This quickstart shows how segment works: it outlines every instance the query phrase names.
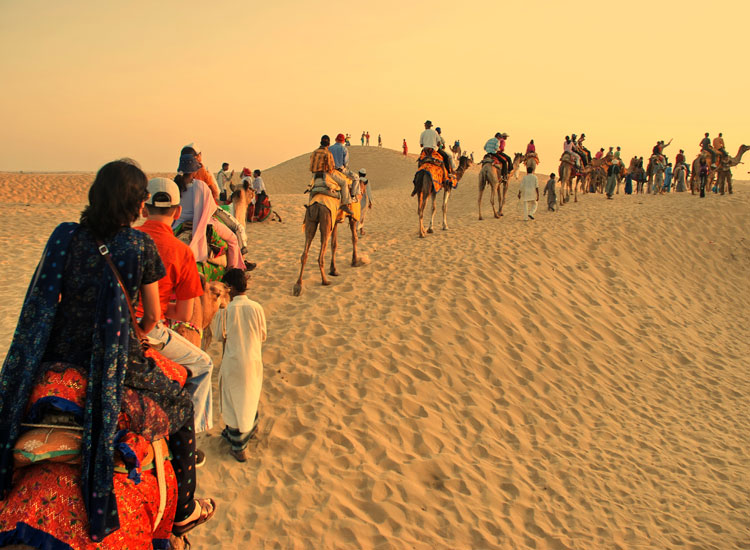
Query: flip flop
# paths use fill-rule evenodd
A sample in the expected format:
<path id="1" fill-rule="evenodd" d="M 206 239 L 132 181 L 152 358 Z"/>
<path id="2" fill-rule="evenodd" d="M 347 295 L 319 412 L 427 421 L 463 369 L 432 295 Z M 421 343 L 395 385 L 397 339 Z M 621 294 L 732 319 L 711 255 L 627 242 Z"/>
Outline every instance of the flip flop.
<path id="1" fill-rule="evenodd" d="M 189 532 L 196 527 L 209 521 L 213 516 L 216 510 L 216 502 L 211 498 L 206 499 L 196 499 L 196 503 L 200 508 L 200 513 L 197 519 L 182 525 L 173 524 L 172 532 L 176 537 L 181 537 Z"/>

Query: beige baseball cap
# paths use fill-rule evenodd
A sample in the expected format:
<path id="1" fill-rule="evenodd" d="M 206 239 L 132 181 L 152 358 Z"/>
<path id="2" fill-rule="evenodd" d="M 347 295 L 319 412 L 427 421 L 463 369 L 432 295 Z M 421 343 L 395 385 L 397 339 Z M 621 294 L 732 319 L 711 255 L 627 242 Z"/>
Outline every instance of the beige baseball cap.
<path id="1" fill-rule="evenodd" d="M 168 178 L 158 177 L 148 181 L 147 189 L 150 195 L 146 203 L 158 207 L 166 207 L 175 206 L 180 204 L 180 194 L 179 189 L 176 183 Z"/>

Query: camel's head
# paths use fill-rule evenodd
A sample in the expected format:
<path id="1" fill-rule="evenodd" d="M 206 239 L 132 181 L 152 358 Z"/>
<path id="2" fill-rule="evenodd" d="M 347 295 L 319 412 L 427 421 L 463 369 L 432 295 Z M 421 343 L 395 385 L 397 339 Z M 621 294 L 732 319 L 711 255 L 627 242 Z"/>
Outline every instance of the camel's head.
<path id="1" fill-rule="evenodd" d="M 517 161 L 519 161 L 523 159 L 525 155 L 517 152 L 517 153 L 514 154 L 514 162 Z"/>
<path id="2" fill-rule="evenodd" d="M 221 309 L 227 307 L 229 300 L 229 289 L 225 283 L 218 281 L 212 281 L 206 284 L 204 293 L 211 302 L 216 304 L 216 309 Z"/>
<path id="3" fill-rule="evenodd" d="M 462 154 L 459 158 L 459 167 L 464 167 L 462 168 L 466 169 L 469 167 L 474 164 L 470 158 L 466 154 Z"/>

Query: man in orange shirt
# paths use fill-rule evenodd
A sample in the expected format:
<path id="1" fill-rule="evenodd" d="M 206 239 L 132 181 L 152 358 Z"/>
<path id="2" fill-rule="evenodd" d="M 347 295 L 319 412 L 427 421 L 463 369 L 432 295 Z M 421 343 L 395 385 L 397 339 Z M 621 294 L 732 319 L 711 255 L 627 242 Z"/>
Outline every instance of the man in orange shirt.
<path id="1" fill-rule="evenodd" d="M 161 319 L 148 335 L 150 339 L 163 347 L 159 351 L 166 357 L 187 368 L 190 374 L 186 384 L 194 403 L 196 433 L 212 428 L 213 423 L 212 412 L 211 377 L 213 364 L 209 355 L 166 326 L 166 318 L 186 322 L 190 320 L 193 309 L 193 300 L 203 295 L 203 290 L 192 250 L 173 235 L 171 227 L 173 222 L 181 213 L 179 189 L 174 181 L 164 178 L 153 178 L 148 183 L 149 198 L 146 202 L 148 217 L 145 223 L 138 228 L 149 235 L 155 243 L 167 273 L 158 283 L 161 308 Z M 205 461 L 202 451 L 197 459 L 198 466 Z M 176 302 L 171 302 L 172 296 L 176 297 Z M 142 312 L 140 303 L 137 314 Z"/>

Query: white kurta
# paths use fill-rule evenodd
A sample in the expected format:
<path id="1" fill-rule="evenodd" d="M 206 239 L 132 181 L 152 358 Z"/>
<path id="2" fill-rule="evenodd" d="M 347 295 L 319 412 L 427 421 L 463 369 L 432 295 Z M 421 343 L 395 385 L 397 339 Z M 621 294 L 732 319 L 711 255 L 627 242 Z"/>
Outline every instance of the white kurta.
<path id="1" fill-rule="evenodd" d="M 265 315 L 262 306 L 242 294 L 233 298 L 227 308 L 219 312 L 214 321 L 214 333 L 225 339 L 225 347 L 220 369 L 219 381 L 221 397 L 221 411 L 227 425 L 245 433 L 252 429 L 259 402 L 263 377 L 262 342 L 266 340 L 267 332 Z"/>

